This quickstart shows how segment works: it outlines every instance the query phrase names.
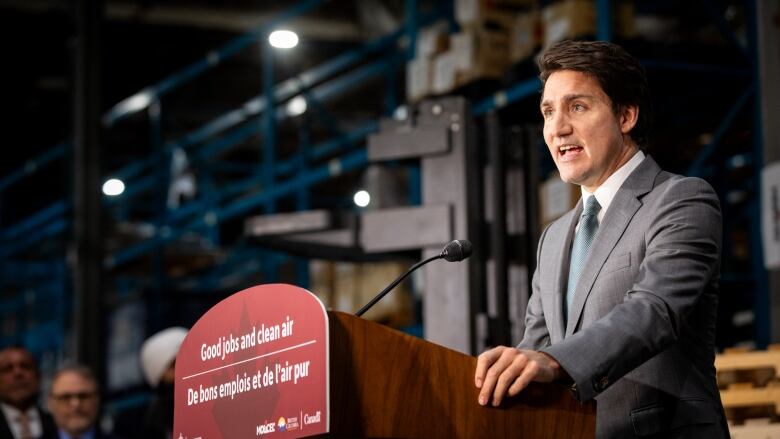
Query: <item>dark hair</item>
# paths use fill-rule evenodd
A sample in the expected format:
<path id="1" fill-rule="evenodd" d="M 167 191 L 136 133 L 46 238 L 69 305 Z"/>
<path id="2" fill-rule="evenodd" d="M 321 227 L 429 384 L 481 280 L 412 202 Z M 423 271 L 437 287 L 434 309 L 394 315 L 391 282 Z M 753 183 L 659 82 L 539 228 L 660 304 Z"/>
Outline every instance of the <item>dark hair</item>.
<path id="1" fill-rule="evenodd" d="M 70 364 L 60 368 L 55 372 L 51 379 L 51 385 L 49 389 L 51 393 L 51 389 L 58 378 L 67 373 L 72 373 L 77 375 L 93 384 L 96 390 L 99 388 L 98 382 L 96 377 L 90 368 L 84 365 L 76 363 L 77 364 Z"/>
<path id="2" fill-rule="evenodd" d="M 35 372 L 36 375 L 40 375 L 40 371 L 38 367 L 38 363 L 37 359 L 33 353 L 26 347 L 22 345 L 18 344 L 11 344 L 0 348 L 0 356 L 6 352 L 11 351 L 21 351 L 31 359 L 32 361 Z"/>
<path id="3" fill-rule="evenodd" d="M 621 47 L 612 43 L 600 41 L 575 41 L 567 40 L 552 45 L 541 54 L 538 60 L 538 65 L 543 88 L 550 75 L 556 71 L 569 70 L 585 73 L 597 80 L 602 89 L 612 102 L 613 110 L 617 115 L 625 106 L 636 105 L 639 111 L 637 123 L 629 134 L 640 148 L 646 148 L 651 127 L 653 112 L 645 71 L 637 59 L 632 56 Z"/>

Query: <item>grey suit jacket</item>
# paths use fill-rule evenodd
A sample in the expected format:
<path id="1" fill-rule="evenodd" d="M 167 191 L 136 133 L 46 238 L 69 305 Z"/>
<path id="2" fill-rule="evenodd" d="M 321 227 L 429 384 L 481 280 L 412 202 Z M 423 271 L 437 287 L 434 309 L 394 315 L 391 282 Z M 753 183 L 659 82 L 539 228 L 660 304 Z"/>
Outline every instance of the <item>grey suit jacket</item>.
<path id="1" fill-rule="evenodd" d="M 547 227 L 540 239 L 532 295 L 527 309 L 525 337 L 517 348 L 540 350 L 553 356 L 574 380 L 579 400 L 597 400 L 597 438 L 665 437 L 729 437 L 715 377 L 714 346 L 721 240 L 721 217 L 718 199 L 711 187 L 701 179 L 683 177 L 663 172 L 649 155 L 625 181 L 605 213 L 579 280 L 568 318 L 568 326 L 564 327 L 562 303 L 566 291 L 571 243 L 583 203 Z"/>

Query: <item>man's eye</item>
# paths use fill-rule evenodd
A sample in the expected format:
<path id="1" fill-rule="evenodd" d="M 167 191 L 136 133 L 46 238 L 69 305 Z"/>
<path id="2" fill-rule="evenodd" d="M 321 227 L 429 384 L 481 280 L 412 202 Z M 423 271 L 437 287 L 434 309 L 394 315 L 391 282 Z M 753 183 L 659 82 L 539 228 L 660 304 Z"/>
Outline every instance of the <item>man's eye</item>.
<path id="1" fill-rule="evenodd" d="M 544 118 L 547 118 L 551 116 L 553 112 L 549 109 L 545 109 L 541 111 Z"/>
<path id="2" fill-rule="evenodd" d="M 582 111 L 586 110 L 585 109 L 584 105 L 580 104 L 574 104 L 573 106 L 573 110 L 578 112 Z"/>

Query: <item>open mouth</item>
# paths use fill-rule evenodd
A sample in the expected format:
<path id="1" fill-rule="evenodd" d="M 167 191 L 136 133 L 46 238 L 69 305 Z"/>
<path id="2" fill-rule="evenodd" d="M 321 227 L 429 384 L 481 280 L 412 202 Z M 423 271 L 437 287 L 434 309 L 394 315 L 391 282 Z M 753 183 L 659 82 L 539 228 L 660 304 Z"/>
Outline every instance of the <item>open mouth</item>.
<path id="1" fill-rule="evenodd" d="M 560 153 L 561 157 L 563 157 L 567 155 L 574 155 L 574 154 L 583 150 L 583 147 L 576 145 L 565 145 L 558 148 Z"/>

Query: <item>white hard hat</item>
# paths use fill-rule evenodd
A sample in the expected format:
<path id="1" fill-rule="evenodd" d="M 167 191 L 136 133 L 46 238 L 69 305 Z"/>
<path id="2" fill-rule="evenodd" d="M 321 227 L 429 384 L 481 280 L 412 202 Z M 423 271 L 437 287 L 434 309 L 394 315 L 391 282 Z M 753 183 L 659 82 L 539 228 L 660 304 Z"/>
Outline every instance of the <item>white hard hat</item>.
<path id="1" fill-rule="evenodd" d="M 149 337 L 142 345 L 140 354 L 141 364 L 145 379 L 150 386 L 157 387 L 165 371 L 175 359 L 178 352 L 179 348 L 188 332 L 187 328 L 179 327 L 172 327 L 163 330 Z"/>

